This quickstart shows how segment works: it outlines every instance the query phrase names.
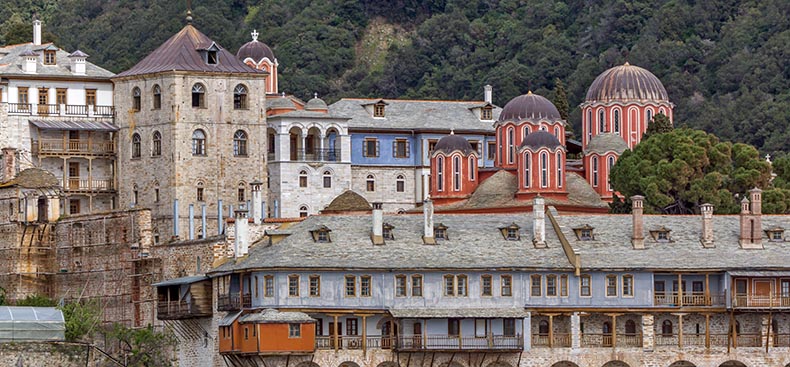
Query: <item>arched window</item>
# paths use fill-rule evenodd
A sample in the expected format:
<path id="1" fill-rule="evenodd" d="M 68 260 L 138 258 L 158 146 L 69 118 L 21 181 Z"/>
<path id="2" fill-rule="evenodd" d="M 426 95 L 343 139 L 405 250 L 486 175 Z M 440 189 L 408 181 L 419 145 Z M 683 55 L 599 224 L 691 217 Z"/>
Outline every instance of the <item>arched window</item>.
<path id="1" fill-rule="evenodd" d="M 539 335 L 542 336 L 548 336 L 549 332 L 549 325 L 547 321 L 545 320 L 541 320 L 539 323 Z"/>
<path id="2" fill-rule="evenodd" d="M 540 154 L 540 162 L 541 182 L 541 187 L 548 187 L 548 157 L 547 153 L 544 152 Z"/>
<path id="3" fill-rule="evenodd" d="M 369 192 L 374 192 L 375 190 L 375 179 L 373 175 L 367 175 L 366 180 L 366 190 Z"/>
<path id="4" fill-rule="evenodd" d="M 665 110 L 662 108 L 659 109 L 659 114 L 665 115 Z"/>
<path id="5" fill-rule="evenodd" d="M 671 321 L 669 320 L 664 320 L 662 323 L 662 336 L 672 336 L 673 332 L 673 325 Z"/>
<path id="6" fill-rule="evenodd" d="M 607 165 L 607 189 L 608 191 L 612 191 L 611 178 L 611 171 L 614 165 L 615 161 L 613 156 L 609 156 L 608 158 Z"/>
<path id="7" fill-rule="evenodd" d="M 474 157 L 470 156 L 468 159 L 469 167 L 469 175 L 470 181 L 475 181 L 476 177 L 475 176 L 476 161 Z"/>
<path id="8" fill-rule="evenodd" d="M 592 182 L 594 187 L 598 186 L 598 157 L 593 157 L 591 158 L 592 166 Z"/>
<path id="9" fill-rule="evenodd" d="M 139 197 L 138 193 L 139 193 L 137 184 L 134 184 L 133 187 L 133 191 L 132 204 L 137 206 Z"/>
<path id="10" fill-rule="evenodd" d="M 328 170 L 327 170 L 323 172 L 323 187 L 326 188 L 331 188 L 332 186 L 332 179 L 331 172 Z"/>
<path id="11" fill-rule="evenodd" d="M 627 320 L 625 324 L 625 334 L 629 336 L 632 336 L 636 334 L 636 325 L 634 321 L 632 320 Z"/>
<path id="12" fill-rule="evenodd" d="M 588 109 L 587 112 L 587 141 L 589 144 L 589 141 L 592 137 L 593 122 L 592 119 L 592 109 Z"/>
<path id="13" fill-rule="evenodd" d="M 131 151 L 132 158 L 140 158 L 141 154 L 141 138 L 139 134 L 135 132 L 132 136 L 132 153 Z"/>
<path id="14" fill-rule="evenodd" d="M 196 129 L 198 130 L 193 131 L 192 138 L 192 154 L 195 156 L 202 156 L 206 155 L 206 135 L 204 131 L 200 129 Z"/>
<path id="15" fill-rule="evenodd" d="M 237 200 L 243 204 L 246 200 L 246 186 L 244 182 L 240 182 L 238 185 L 237 194 Z"/>
<path id="16" fill-rule="evenodd" d="M 556 127 L 555 125 L 554 129 L 554 133 L 555 137 L 559 140 L 561 140 L 560 137 L 560 131 L 559 127 Z"/>
<path id="17" fill-rule="evenodd" d="M 525 188 L 529 188 L 531 184 L 531 153 L 525 151 L 524 156 L 524 186 Z"/>
<path id="18" fill-rule="evenodd" d="M 440 155 L 440 156 L 437 157 L 437 172 L 436 170 L 437 178 L 437 191 L 441 192 L 442 190 L 443 192 L 443 181 L 444 161 L 444 157 Z"/>
<path id="19" fill-rule="evenodd" d="M 396 191 L 399 192 L 405 192 L 405 176 L 401 174 L 398 174 L 396 178 Z"/>
<path id="20" fill-rule="evenodd" d="M 453 157 L 453 191 L 461 191 L 461 158 L 457 155 Z"/>
<path id="21" fill-rule="evenodd" d="M 202 181 L 198 181 L 196 185 L 196 201 L 200 202 L 204 201 L 204 184 Z"/>
<path id="22" fill-rule="evenodd" d="M 197 83 L 193 85 L 191 92 L 192 100 L 192 107 L 197 108 L 205 108 L 205 88 L 201 83 Z"/>
<path id="23" fill-rule="evenodd" d="M 646 109 L 646 123 L 650 123 L 652 121 L 653 115 L 653 111 L 650 109 Z"/>
<path id="24" fill-rule="evenodd" d="M 620 111 L 618 110 L 614 110 L 613 115 L 613 127 L 614 133 L 620 134 Z"/>
<path id="25" fill-rule="evenodd" d="M 508 163 L 512 164 L 514 160 L 515 152 L 515 143 L 514 130 L 511 126 L 508 130 L 507 145 L 508 143 Z"/>
<path id="26" fill-rule="evenodd" d="M 298 176 L 299 183 L 299 187 L 304 188 L 306 188 L 308 185 L 308 180 L 307 173 L 305 170 L 301 170 L 299 173 L 299 178 Z"/>
<path id="27" fill-rule="evenodd" d="M 247 109 L 247 89 L 244 85 L 240 84 L 234 88 L 234 109 Z"/>
<path id="28" fill-rule="evenodd" d="M 599 128 L 598 129 L 598 133 L 601 133 L 605 132 L 605 114 L 604 109 L 600 109 L 598 113 L 598 124 Z"/>
<path id="29" fill-rule="evenodd" d="M 556 152 L 556 157 L 557 179 L 556 177 L 558 187 L 562 187 L 563 183 L 563 166 L 562 157 L 560 152 Z"/>
<path id="30" fill-rule="evenodd" d="M 161 89 L 159 85 L 158 84 L 153 86 L 153 108 L 156 109 L 161 109 Z"/>
<path id="31" fill-rule="evenodd" d="M 523 127 L 522 140 L 526 138 L 530 133 L 530 127 L 527 125 L 526 125 Z"/>
<path id="32" fill-rule="evenodd" d="M 132 104 L 132 109 L 135 111 L 140 111 L 141 109 L 141 91 L 139 87 L 135 87 L 132 92 L 133 99 Z"/>
<path id="33" fill-rule="evenodd" d="M 306 205 L 302 205 L 299 209 L 299 217 L 307 217 L 308 215 L 308 209 Z"/>
<path id="34" fill-rule="evenodd" d="M 157 131 L 154 131 L 152 138 L 152 149 L 151 154 L 154 158 L 155 157 L 161 156 L 161 139 L 162 141 L 161 133 Z"/>
<path id="35" fill-rule="evenodd" d="M 234 133 L 233 142 L 233 152 L 234 156 L 247 156 L 247 133 L 242 130 L 238 130 Z"/>

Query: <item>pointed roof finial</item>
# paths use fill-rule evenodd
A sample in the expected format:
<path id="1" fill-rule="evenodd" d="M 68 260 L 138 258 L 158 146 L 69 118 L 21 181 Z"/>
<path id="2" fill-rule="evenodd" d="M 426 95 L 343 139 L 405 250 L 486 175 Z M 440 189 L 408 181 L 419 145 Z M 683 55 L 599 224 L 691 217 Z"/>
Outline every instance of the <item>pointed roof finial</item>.
<path id="1" fill-rule="evenodd" d="M 528 95 L 532 95 L 533 94 L 531 90 L 528 90 Z"/>
<path id="2" fill-rule="evenodd" d="M 186 20 L 188 25 L 191 25 L 193 18 L 192 19 L 191 4 L 191 0 L 187 0 L 187 13 Z"/>
<path id="3" fill-rule="evenodd" d="M 317 99 L 318 97 L 318 93 L 316 92 L 314 92 L 314 98 Z"/>
<path id="4" fill-rule="evenodd" d="M 283 91 L 281 94 L 282 98 L 285 98 L 286 97 L 286 93 Z"/>
<path id="5" fill-rule="evenodd" d="M 624 66 L 630 66 L 630 64 L 627 60 L 624 64 Z"/>
<path id="6" fill-rule="evenodd" d="M 253 41 L 257 41 L 258 39 L 259 33 L 254 29 L 251 34 Z"/>
<path id="7" fill-rule="evenodd" d="M 451 128 L 451 130 L 450 135 L 454 135 L 454 128 Z"/>

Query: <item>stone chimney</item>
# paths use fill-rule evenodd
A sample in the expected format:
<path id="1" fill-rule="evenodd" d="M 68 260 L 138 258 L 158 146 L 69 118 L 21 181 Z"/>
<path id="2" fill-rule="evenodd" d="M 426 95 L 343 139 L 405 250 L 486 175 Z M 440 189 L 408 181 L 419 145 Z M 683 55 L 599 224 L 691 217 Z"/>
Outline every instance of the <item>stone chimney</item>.
<path id="1" fill-rule="evenodd" d="M 714 208 L 712 204 L 707 203 L 701 205 L 700 209 L 702 216 L 702 232 L 701 243 L 704 248 L 711 248 L 715 247 L 714 240 L 713 225 L 712 220 L 713 216 Z"/>
<path id="2" fill-rule="evenodd" d="M 36 19 L 33 23 L 33 45 L 41 45 L 42 43 L 42 25 L 40 20 Z"/>
<path id="3" fill-rule="evenodd" d="M 250 183 L 252 194 L 252 201 L 250 205 L 250 216 L 252 216 L 254 224 L 260 224 L 263 218 L 265 217 L 263 211 L 264 204 L 262 198 L 262 190 L 261 190 L 263 182 L 256 180 Z"/>
<path id="4" fill-rule="evenodd" d="M 372 226 L 371 239 L 374 245 L 384 245 L 383 230 L 383 207 L 381 202 L 375 202 L 371 204 L 373 208 L 372 213 Z"/>
<path id="5" fill-rule="evenodd" d="M 632 202 L 632 237 L 631 241 L 634 249 L 644 249 L 644 231 L 643 208 L 644 196 L 636 195 L 630 198 Z"/>
<path id="6" fill-rule="evenodd" d="M 424 219 L 424 233 L 423 238 L 424 244 L 436 244 L 436 241 L 434 237 L 434 221 L 433 219 L 434 209 L 432 201 L 429 198 L 424 201 L 423 205 Z"/>
<path id="7" fill-rule="evenodd" d="M 762 190 L 755 188 L 749 191 L 750 199 L 744 198 L 741 203 L 740 224 L 740 238 L 739 242 L 742 249 L 762 249 L 762 239 L 761 196 Z"/>
<path id="8" fill-rule="evenodd" d="M 234 241 L 234 253 L 236 258 L 244 256 L 248 254 L 249 244 L 248 217 L 248 211 L 245 209 L 240 209 L 235 212 L 234 232 L 235 236 Z"/>
<path id="9" fill-rule="evenodd" d="M 17 172 L 16 153 L 16 148 L 7 147 L 2 149 L 3 161 L 3 169 L 2 171 L 3 175 L 1 181 L 7 181 L 15 177 Z"/>
<path id="10" fill-rule="evenodd" d="M 545 239 L 545 203 L 544 198 L 538 195 L 534 198 L 533 203 L 533 244 L 535 248 L 543 248 L 547 247 Z"/>
<path id="11" fill-rule="evenodd" d="M 491 85 L 485 85 L 484 88 L 484 101 L 488 103 L 493 103 L 492 100 L 492 95 L 493 89 Z"/>
<path id="12" fill-rule="evenodd" d="M 68 56 L 70 60 L 71 66 L 71 70 L 74 75 L 86 75 L 86 60 L 88 55 L 78 50 Z"/>

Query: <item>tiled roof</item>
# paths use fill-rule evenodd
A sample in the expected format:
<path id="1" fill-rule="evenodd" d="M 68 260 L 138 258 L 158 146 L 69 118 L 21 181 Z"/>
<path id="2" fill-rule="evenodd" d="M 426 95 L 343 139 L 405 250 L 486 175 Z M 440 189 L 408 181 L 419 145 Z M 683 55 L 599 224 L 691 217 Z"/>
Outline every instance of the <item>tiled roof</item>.
<path id="1" fill-rule="evenodd" d="M 56 48 L 53 44 L 49 43 L 41 45 L 34 45 L 31 43 L 24 43 L 0 47 L 0 75 L 6 76 L 11 75 L 18 75 L 33 76 L 37 75 L 50 77 L 55 76 L 62 76 L 72 78 L 106 78 L 108 79 L 114 75 L 113 73 L 86 61 L 86 75 L 74 75 L 71 69 L 70 53 L 58 48 L 56 54 L 56 65 L 44 65 L 41 56 L 46 48 Z M 22 69 L 25 54 L 35 54 L 39 56 L 36 69 L 36 74 L 25 74 Z"/>
<path id="2" fill-rule="evenodd" d="M 478 131 L 484 133 L 494 133 L 493 121 L 480 120 L 480 115 L 469 108 L 479 107 L 485 103 L 481 101 L 442 101 L 420 100 L 400 100 L 390 99 L 382 100 L 387 103 L 384 118 L 375 118 L 364 106 L 381 100 L 379 99 L 343 99 L 330 105 L 329 109 L 332 114 L 349 117 L 349 128 L 354 129 L 412 130 L 439 130 Z M 497 107 L 493 109 L 494 121 L 498 118 L 501 108 Z"/>
<path id="3" fill-rule="evenodd" d="M 213 72 L 259 74 L 266 75 L 265 71 L 258 70 L 245 64 L 234 55 L 223 48 L 219 47 L 217 64 L 206 64 L 199 50 L 205 49 L 216 43 L 189 23 L 180 31 L 173 36 L 129 70 L 119 73 L 116 77 L 123 77 L 169 71 Z"/>
<path id="4" fill-rule="evenodd" d="M 57 120 L 53 119 L 49 120 L 35 119 L 31 119 L 30 122 L 41 130 L 70 130 L 91 131 L 114 132 L 119 131 L 118 127 L 109 122 L 94 120 Z"/>
<path id="5" fill-rule="evenodd" d="M 608 152 L 616 152 L 617 154 L 621 154 L 629 148 L 622 137 L 613 133 L 603 133 L 595 136 L 590 140 L 584 152 L 586 154 L 595 153 L 602 155 Z"/>
<path id="6" fill-rule="evenodd" d="M 24 188 L 38 189 L 51 188 L 57 188 L 61 185 L 58 180 L 51 172 L 37 168 L 28 168 L 20 172 L 12 179 L 4 182 L 0 184 L 0 188 L 5 187 L 18 186 Z"/>
<path id="7" fill-rule="evenodd" d="M 410 318 L 414 319 L 433 318 L 523 318 L 529 315 L 523 308 L 481 308 L 477 309 L 473 308 L 446 309 L 426 308 L 420 308 L 418 309 L 390 309 L 389 311 L 394 318 Z"/>
<path id="8" fill-rule="evenodd" d="M 239 320 L 240 323 L 311 323 L 317 321 L 304 313 L 292 311 L 283 311 L 283 312 L 273 309 L 266 309 L 262 311 L 243 315 Z"/>

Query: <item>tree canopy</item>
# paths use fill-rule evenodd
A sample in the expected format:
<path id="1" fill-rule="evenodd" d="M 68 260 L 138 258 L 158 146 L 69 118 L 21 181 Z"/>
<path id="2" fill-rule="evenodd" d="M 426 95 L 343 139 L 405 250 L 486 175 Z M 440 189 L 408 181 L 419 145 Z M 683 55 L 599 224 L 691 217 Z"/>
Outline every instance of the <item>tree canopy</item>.
<path id="1" fill-rule="evenodd" d="M 763 209 L 768 214 L 781 208 L 773 205 L 777 194 L 770 185 L 771 165 L 760 157 L 758 151 L 750 145 L 739 143 L 734 144 L 721 141 L 714 135 L 698 130 L 682 128 L 651 136 L 638 144 L 633 151 L 627 151 L 618 159 L 610 175 L 613 188 L 625 196 L 645 195 L 645 208 L 648 212 L 672 214 L 685 214 L 698 213 L 700 205 L 706 203 L 713 204 L 717 213 L 737 213 L 739 209 L 739 200 L 750 189 L 756 187 L 765 189 Z"/>

